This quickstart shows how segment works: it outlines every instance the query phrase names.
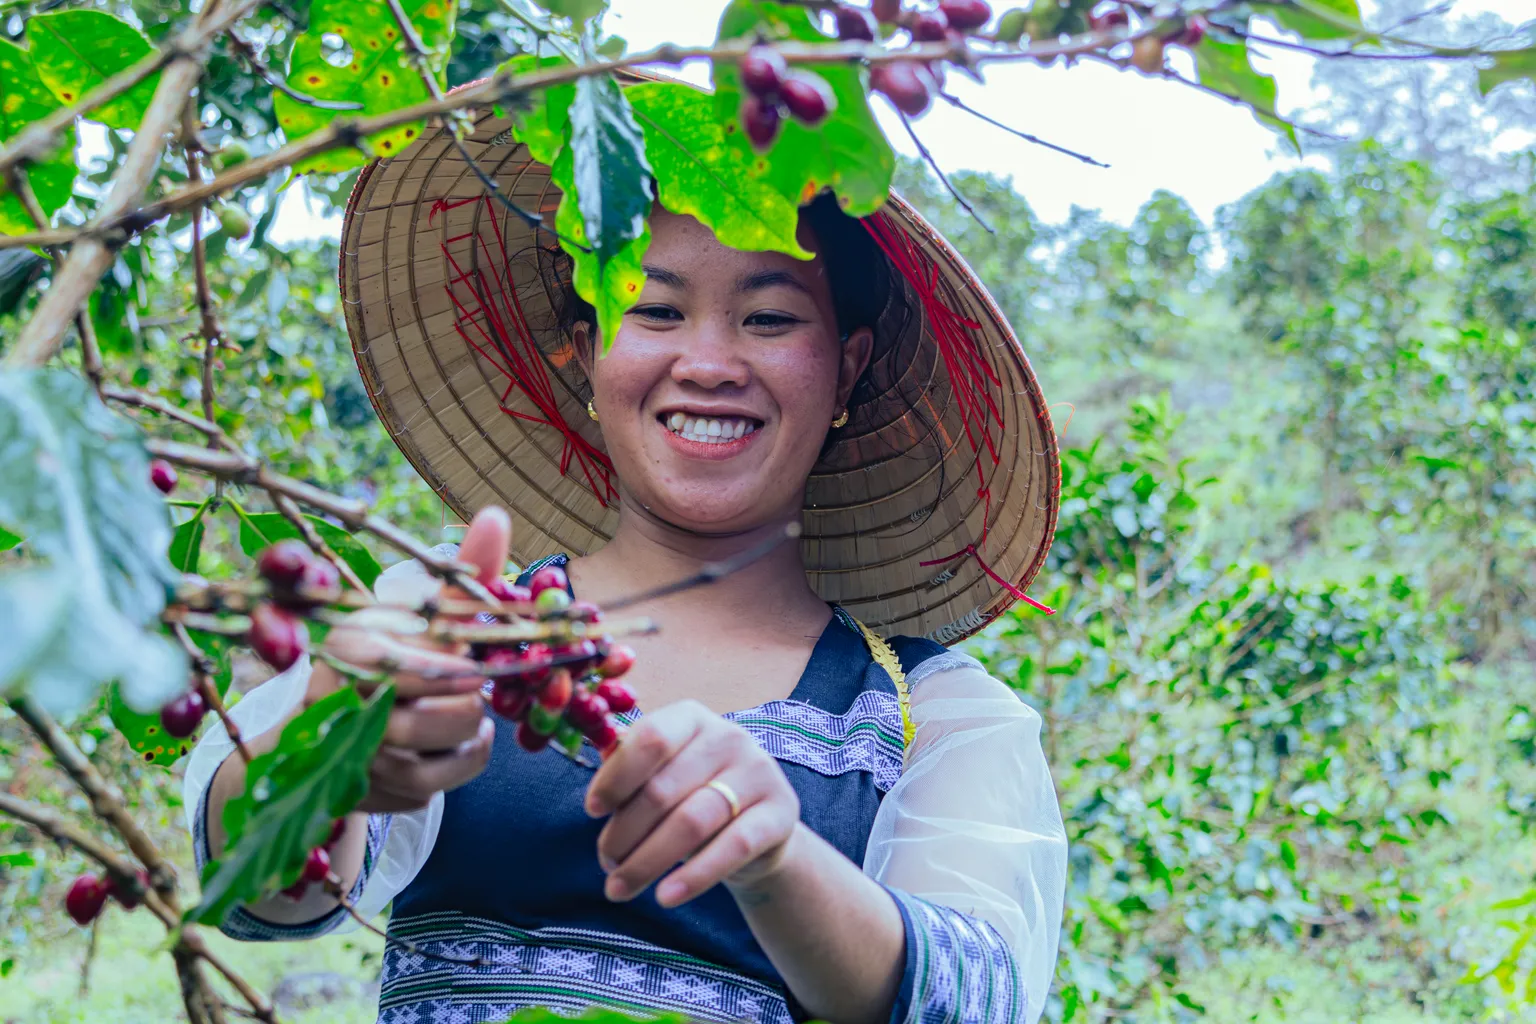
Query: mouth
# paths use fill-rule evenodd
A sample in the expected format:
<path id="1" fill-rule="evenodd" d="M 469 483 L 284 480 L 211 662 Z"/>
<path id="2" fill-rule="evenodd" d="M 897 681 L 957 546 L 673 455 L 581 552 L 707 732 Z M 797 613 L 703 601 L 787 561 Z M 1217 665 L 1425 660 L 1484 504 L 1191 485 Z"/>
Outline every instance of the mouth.
<path id="1" fill-rule="evenodd" d="M 689 414 L 682 411 L 675 411 L 658 416 L 658 422 L 673 435 L 685 441 L 705 445 L 728 445 L 748 438 L 763 426 L 763 422 L 754 418 L 741 416 L 706 416 Z"/>

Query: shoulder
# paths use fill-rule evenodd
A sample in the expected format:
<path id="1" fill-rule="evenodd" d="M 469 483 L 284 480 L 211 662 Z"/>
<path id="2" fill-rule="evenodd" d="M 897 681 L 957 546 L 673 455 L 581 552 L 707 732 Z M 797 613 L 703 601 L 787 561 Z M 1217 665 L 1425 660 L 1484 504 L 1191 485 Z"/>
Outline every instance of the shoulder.
<path id="1" fill-rule="evenodd" d="M 948 648 L 941 644 L 925 637 L 898 635 L 890 638 L 888 642 L 900 662 L 903 672 L 910 674 L 926 661 L 949 653 Z"/>

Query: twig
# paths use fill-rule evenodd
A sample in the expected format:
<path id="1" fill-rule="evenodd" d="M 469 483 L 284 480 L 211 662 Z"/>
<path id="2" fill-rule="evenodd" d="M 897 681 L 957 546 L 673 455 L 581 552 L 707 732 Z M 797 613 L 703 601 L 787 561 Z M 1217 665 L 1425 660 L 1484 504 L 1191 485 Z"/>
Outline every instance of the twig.
<path id="1" fill-rule="evenodd" d="M 645 52 L 604 61 L 548 68 L 518 76 L 502 70 L 475 86 L 370 117 L 340 116 L 318 131 L 232 168 L 209 182 L 184 187 L 138 209 L 117 211 L 80 230 L 0 236 L 0 248 L 70 243 L 88 237 L 114 247 L 163 218 L 328 150 L 357 144 L 374 133 L 456 110 L 503 102 L 521 94 L 619 70 L 653 64 L 678 64 L 695 59 L 738 62 L 756 40 L 742 40 L 716 46 L 685 48 L 669 44 Z M 785 43 L 775 45 L 788 64 L 874 63 L 945 59 L 955 54 L 955 47 L 948 43 L 926 43 L 893 49 L 866 43 Z M 1144 27 L 1132 33 L 1117 30 L 1090 33 L 999 52 L 972 52 L 980 64 L 1083 55 L 1149 34 L 1152 28 Z M 16 364 L 34 358 L 32 346 L 24 358 L 13 354 L 9 360 Z"/>
<path id="2" fill-rule="evenodd" d="M 1343 50 L 1333 50 L 1257 34 L 1239 29 L 1227 29 L 1236 37 L 1249 42 L 1330 59 L 1347 59 L 1377 61 L 1415 61 L 1438 60 L 1458 61 L 1467 60 L 1482 56 L 1479 51 L 1444 51 L 1433 47 L 1429 44 L 1406 44 L 1427 47 L 1423 52 L 1406 53 L 1377 51 L 1363 52 L 1357 49 L 1355 42 Z"/>
<path id="3" fill-rule="evenodd" d="M 131 891 L 140 885 L 136 866 L 129 860 L 61 814 L 50 808 L 21 799 L 0 789 L 0 812 L 32 826 L 57 841 L 72 846 L 102 866 L 112 877 L 115 884 Z M 156 898 L 151 908 L 169 924 L 175 924 L 174 916 L 166 914 L 164 904 Z M 157 893 L 147 893 L 152 898 Z"/>
<path id="4" fill-rule="evenodd" d="M 317 554 L 331 563 L 343 580 L 368 602 L 372 604 L 372 593 L 353 569 L 320 535 L 313 525 L 289 497 L 277 490 L 268 489 L 268 494 L 277 510 L 298 530 L 303 541 Z"/>
<path id="5" fill-rule="evenodd" d="M 201 374 L 201 400 L 204 418 L 211 423 L 215 420 L 213 365 L 222 339 L 222 331 L 217 319 L 207 271 L 206 251 L 202 227 L 206 204 L 199 204 L 191 210 L 191 246 L 194 265 L 195 291 L 200 321 L 200 332 L 204 341 Z M 202 147 L 193 117 L 195 106 L 189 102 L 185 109 L 183 137 L 188 181 L 202 182 L 200 154 Z M 218 447 L 218 439 L 211 434 L 207 440 L 210 447 Z"/>
<path id="6" fill-rule="evenodd" d="M 245 744 L 239 727 L 230 717 L 214 682 L 215 666 L 209 657 L 192 638 L 183 622 L 172 623 L 172 633 L 187 654 L 192 664 L 198 688 L 205 702 L 216 714 L 244 763 L 249 764 L 253 755 Z"/>
<path id="7" fill-rule="evenodd" d="M 983 121 L 1029 142 L 1100 168 L 1108 168 L 1110 165 L 1088 155 L 1048 141 L 1034 135 L 1012 127 L 970 106 L 957 97 L 949 93 L 941 91 L 937 94 L 951 105 L 974 116 Z"/>
<path id="8" fill-rule="evenodd" d="M 974 221 L 990 234 L 997 233 L 979 214 L 951 182 L 926 146 L 916 133 L 908 116 L 904 113 L 897 113 L 911 140 L 918 149 L 921 156 L 934 172 L 950 194 Z"/>
<path id="9" fill-rule="evenodd" d="M 232 440 L 216 424 L 162 398 L 139 390 L 112 385 L 102 387 L 101 396 L 105 400 L 157 412 L 201 432 L 207 437 L 218 439 L 221 446 L 234 451 L 238 451 Z"/>
<path id="10" fill-rule="evenodd" d="M 130 214 L 141 201 L 160 164 L 165 135 L 174 130 L 187 99 L 203 74 L 202 54 L 211 36 L 256 7 L 262 0 L 206 0 L 192 27 L 178 37 L 177 52 L 162 71 L 160 83 L 132 140 L 108 195 L 101 203 L 84 236 L 76 242 L 5 358 L 5 366 L 20 367 L 41 365 L 53 354 L 64 332 L 113 259 L 113 248 L 91 233 L 94 228 Z"/>
<path id="11" fill-rule="evenodd" d="M 297 102 L 319 109 L 334 111 L 349 111 L 363 109 L 363 103 L 350 101 L 322 100 L 294 89 L 283 77 L 275 72 L 261 60 L 253 45 L 232 30 L 225 34 L 231 48 L 242 57 L 255 73 L 270 85 Z"/>
<path id="12" fill-rule="evenodd" d="M 502 605 L 475 577 L 475 567 L 439 557 L 413 537 L 387 521 L 371 514 L 364 503 L 339 497 L 313 486 L 274 472 L 259 460 L 239 452 L 215 452 L 171 441 L 150 438 L 145 445 L 151 454 L 180 466 L 229 480 L 283 494 L 292 499 L 319 509 L 339 520 L 353 531 L 365 531 L 421 563 L 429 572 L 465 590 L 470 596 L 491 606 L 491 610 L 500 612 Z"/>
<path id="13" fill-rule="evenodd" d="M 604 607 L 605 612 L 609 613 L 674 594 L 697 586 L 710 584 L 745 568 L 771 553 L 786 541 L 798 538 L 802 532 L 799 524 L 791 521 L 777 534 L 742 552 L 723 560 L 707 563 L 690 576 L 609 602 Z"/>
<path id="14" fill-rule="evenodd" d="M 105 779 L 49 714 L 27 696 L 9 700 L 11 707 L 34 732 L 64 770 L 90 799 L 95 813 L 115 831 L 150 874 L 152 883 L 172 911 L 176 910 L 176 875 L 174 869 L 128 811 L 121 792 Z"/>
<path id="15" fill-rule="evenodd" d="M 247 1003 L 254 1018 L 270 1024 L 275 1024 L 275 1014 L 272 1006 L 253 986 L 209 948 L 198 930 L 189 927 L 183 930 L 180 944 L 196 956 L 205 961 L 232 986 Z"/>
<path id="16" fill-rule="evenodd" d="M 90 971 L 98 950 L 99 930 L 100 919 L 98 918 L 90 922 L 88 946 L 81 970 L 81 976 L 78 997 L 83 1000 L 89 996 L 89 987 Z"/>

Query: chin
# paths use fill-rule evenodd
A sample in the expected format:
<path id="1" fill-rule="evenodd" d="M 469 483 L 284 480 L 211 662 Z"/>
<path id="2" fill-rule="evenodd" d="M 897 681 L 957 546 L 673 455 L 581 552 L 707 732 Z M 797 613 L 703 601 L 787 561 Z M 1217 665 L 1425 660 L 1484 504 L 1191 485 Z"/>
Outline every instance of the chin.
<path id="1" fill-rule="evenodd" d="M 765 496 L 732 490 L 723 492 L 719 487 L 698 487 L 669 492 L 646 504 L 650 509 L 668 523 L 705 535 L 726 535 L 746 532 L 785 519 L 788 512 L 773 509 L 776 503 Z"/>

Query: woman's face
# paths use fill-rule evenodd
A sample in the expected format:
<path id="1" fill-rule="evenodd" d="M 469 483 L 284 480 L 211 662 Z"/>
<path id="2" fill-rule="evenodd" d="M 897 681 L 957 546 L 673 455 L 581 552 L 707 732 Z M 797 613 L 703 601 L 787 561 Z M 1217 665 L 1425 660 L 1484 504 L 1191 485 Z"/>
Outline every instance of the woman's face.
<path id="1" fill-rule="evenodd" d="M 696 219 L 659 210 L 651 218 L 652 241 L 644 261 L 647 279 L 637 304 L 626 314 L 612 349 L 591 367 L 594 407 L 627 502 L 677 527 L 714 535 L 740 532 L 798 515 L 806 482 L 829 431 L 870 355 L 871 333 L 866 327 L 841 340 L 822 260 L 800 261 L 784 254 L 741 252 L 725 247 Z M 817 242 L 802 223 L 800 244 L 815 251 Z"/>

